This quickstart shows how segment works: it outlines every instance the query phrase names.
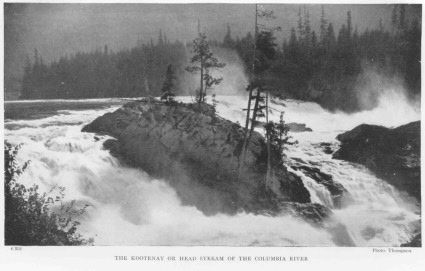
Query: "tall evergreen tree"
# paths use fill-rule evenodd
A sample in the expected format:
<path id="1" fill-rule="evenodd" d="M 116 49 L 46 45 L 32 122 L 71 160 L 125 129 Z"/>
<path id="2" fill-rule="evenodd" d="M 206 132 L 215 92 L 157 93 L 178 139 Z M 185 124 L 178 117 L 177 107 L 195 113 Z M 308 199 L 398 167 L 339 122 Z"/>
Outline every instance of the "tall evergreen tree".
<path id="1" fill-rule="evenodd" d="M 400 31 L 404 31 L 406 28 L 407 23 L 406 25 L 405 5 L 400 5 L 399 14 L 399 21 L 398 28 Z"/>
<path id="2" fill-rule="evenodd" d="M 325 44 L 325 42 L 327 31 L 327 22 L 324 9 L 324 7 L 322 4 L 322 8 L 320 20 L 320 42 L 323 44 Z"/>
<path id="3" fill-rule="evenodd" d="M 301 12 L 301 7 L 299 8 L 298 17 L 298 34 L 300 38 L 300 40 L 304 38 L 305 31 L 304 28 L 304 23 L 302 19 Z"/>
<path id="4" fill-rule="evenodd" d="M 227 31 L 223 41 L 223 47 L 228 48 L 232 48 L 234 47 L 234 43 L 235 43 L 231 36 L 231 32 L 229 24 L 227 24 Z"/>
<path id="5" fill-rule="evenodd" d="M 247 134 L 247 130 L 244 135 L 244 139 L 240 158 L 239 171 L 243 166 L 245 159 L 246 150 L 250 142 L 253 130 L 259 117 L 265 117 L 268 121 L 268 88 L 262 81 L 260 77 L 269 65 L 268 61 L 274 59 L 276 56 L 276 46 L 275 39 L 273 35 L 273 30 L 280 30 L 280 27 L 274 28 L 268 28 L 261 24 L 262 31 L 258 32 L 258 18 L 263 18 L 267 20 L 275 19 L 273 11 L 265 10 L 259 10 L 257 3 L 255 6 L 255 46 L 253 52 L 253 63 L 251 81 L 247 88 L 249 92 L 245 129 L 248 129 L 251 112 L 251 100 L 255 101 L 252 113 L 251 126 Z M 266 129 L 267 155 L 268 153 L 267 164 L 266 186 L 267 188 L 271 170 L 271 159 L 270 138 L 267 130 Z M 256 96 L 252 95 L 254 90 L 256 91 Z"/>
<path id="6" fill-rule="evenodd" d="M 203 33 L 199 33 L 197 37 L 193 40 L 192 51 L 193 55 L 190 61 L 195 66 L 190 66 L 186 67 L 186 71 L 193 73 L 200 73 L 200 84 L 198 101 L 199 107 L 205 98 L 204 95 L 204 87 L 206 81 L 214 83 L 211 84 L 217 84 L 221 82 L 221 80 L 211 80 L 213 79 L 209 73 L 210 70 L 223 68 L 226 64 L 219 62 L 212 52 L 209 46 L 206 35 Z"/>
<path id="7" fill-rule="evenodd" d="M 170 102 L 174 99 L 175 95 L 177 79 L 174 68 L 173 68 L 172 64 L 170 64 L 167 69 L 166 73 L 166 77 L 162 88 L 162 93 L 161 100 L 166 100 L 164 101 Z"/>
<path id="8" fill-rule="evenodd" d="M 163 36 L 162 33 L 162 29 L 160 29 L 159 32 L 158 41 L 158 45 L 161 46 L 164 44 Z"/>
<path id="9" fill-rule="evenodd" d="M 309 11 L 307 10 L 305 6 L 304 7 L 304 43 L 307 48 L 309 48 L 311 44 L 311 33 L 312 29 L 311 28 Z"/>
<path id="10" fill-rule="evenodd" d="M 394 34 L 398 26 L 397 13 L 397 5 L 394 5 L 393 7 L 391 19 L 392 33 L 393 34 Z"/>
<path id="11" fill-rule="evenodd" d="M 291 31 L 289 42 L 289 47 L 295 48 L 293 47 L 297 46 L 297 38 L 295 29 L 292 26 Z"/>
<path id="12" fill-rule="evenodd" d="M 347 27 L 347 40 L 349 41 L 351 39 L 352 35 L 353 28 L 352 26 L 352 22 L 351 11 L 347 11 L 347 23 L 346 21 Z"/>

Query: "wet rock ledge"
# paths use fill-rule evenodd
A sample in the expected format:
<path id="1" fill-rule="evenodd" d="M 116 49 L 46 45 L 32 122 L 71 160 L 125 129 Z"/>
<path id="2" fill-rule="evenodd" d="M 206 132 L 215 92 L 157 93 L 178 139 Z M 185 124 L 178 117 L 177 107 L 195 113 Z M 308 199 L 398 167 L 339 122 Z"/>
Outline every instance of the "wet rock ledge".
<path id="1" fill-rule="evenodd" d="M 246 154 L 246 165 L 238 176 L 237 170 L 243 142 L 243 127 L 228 120 L 215 116 L 214 107 L 203 104 L 202 113 L 195 111 L 196 105 L 179 103 L 169 104 L 158 102 L 137 101 L 128 103 L 114 112 L 105 114 L 83 128 L 83 132 L 89 132 L 113 136 L 116 140 L 107 140 L 103 145 L 128 165 L 142 169 L 154 177 L 166 180 L 174 187 L 183 203 L 195 206 L 207 215 L 215 214 L 219 212 L 232 214 L 242 210 L 247 212 L 271 214 L 285 210 L 289 213 L 295 212 L 314 222 L 320 217 L 329 215 L 330 211 L 324 206 L 310 203 L 310 194 L 298 176 L 288 171 L 284 165 L 274 165 L 271 180 L 266 190 L 265 183 L 267 154 L 266 142 L 261 134 L 254 132 Z"/>
<path id="2" fill-rule="evenodd" d="M 392 129 L 380 126 L 362 124 L 351 130 L 337 136 L 337 138 L 341 143 L 340 149 L 332 155 L 335 158 L 340 159 L 361 164 L 373 171 L 376 175 L 402 191 L 406 191 L 410 195 L 421 201 L 420 164 L 420 120 Z"/>

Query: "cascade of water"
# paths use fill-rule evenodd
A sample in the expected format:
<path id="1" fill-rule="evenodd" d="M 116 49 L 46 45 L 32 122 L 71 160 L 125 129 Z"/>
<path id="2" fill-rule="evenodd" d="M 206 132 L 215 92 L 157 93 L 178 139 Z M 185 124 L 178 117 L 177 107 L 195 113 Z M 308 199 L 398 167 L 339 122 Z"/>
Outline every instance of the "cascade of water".
<path id="1" fill-rule="evenodd" d="M 304 245 L 333 245 L 328 232 L 316 228 L 298 219 L 289 216 L 280 217 L 257 216 L 252 214 L 240 213 L 234 216 L 220 215 L 208 217 L 194 207 L 182 205 L 174 189 L 161 180 L 154 180 L 142 171 L 124 167 L 101 146 L 108 137 L 102 137 L 97 142 L 92 134 L 81 133 L 82 124 L 72 125 L 72 118 L 89 122 L 97 115 L 101 115 L 105 111 L 93 112 L 74 111 L 64 116 L 66 124 L 61 126 L 50 125 L 55 117 L 37 120 L 20 121 L 21 128 L 6 131 L 6 139 L 13 144 L 23 144 L 18 156 L 18 163 L 31 160 L 30 165 L 19 181 L 27 185 L 39 184 L 41 191 L 47 192 L 54 186 L 65 186 L 66 199 L 75 199 L 78 204 L 89 204 L 88 212 L 78 219 L 82 222 L 80 229 L 84 235 L 94 237 L 96 245 L 261 245 L 277 245 L 281 246 Z M 46 124 L 45 128 L 37 127 L 41 124 Z M 303 234 L 295 234 L 301 230 Z"/>
<path id="2" fill-rule="evenodd" d="M 92 121 L 95 117 L 117 108 L 70 111 L 62 111 L 47 118 L 31 120 L 13 120 L 6 123 L 5 138 L 13 144 L 24 143 L 18 157 L 20 163 L 31 159 L 31 164 L 19 180 L 27 185 L 38 184 L 43 191 L 49 191 L 52 186 L 66 186 L 66 198 L 91 205 L 83 218 L 81 228 L 84 234 L 95 237 L 96 244 L 125 245 L 283 245 L 325 246 L 334 245 L 332 238 L 326 230 L 315 228 L 300 220 L 292 217 L 270 217 L 241 213 L 234 216 L 220 215 L 208 217 L 193 207 L 182 205 L 175 191 L 162 180 L 154 180 L 142 171 L 124 167 L 101 146 L 106 137 L 95 140 L 93 135 L 80 132 L 83 124 Z M 323 152 L 318 143 L 328 142 L 334 150 L 339 145 L 334 136 L 342 130 L 354 128 L 346 126 L 347 115 L 341 113 L 331 114 L 312 103 L 299 103 L 291 100 L 286 107 L 276 104 L 272 106 L 285 111 L 286 121 L 306 123 L 315 132 L 292 134 L 298 144 L 287 149 L 288 159 L 296 158 L 316 167 L 344 186 L 350 194 L 350 201 L 340 209 L 333 209 L 334 219 L 345 226 L 358 246 L 397 245 L 410 239 L 418 217 L 416 203 L 402 198 L 394 188 L 376 177 L 363 167 L 332 159 L 330 155 Z M 219 103 L 217 108 L 220 115 L 231 120 L 243 123 L 245 114 L 240 110 L 246 103 L 239 97 L 218 97 Z M 290 169 L 302 178 L 314 201 L 333 208 L 331 196 L 325 188 L 301 172 Z M 418 116 L 411 112 L 406 115 L 406 122 L 413 120 Z M 269 116 L 277 122 L 280 115 L 276 113 Z M 391 125 L 404 124 L 399 119 Z M 363 121 L 363 117 L 350 122 Z"/>
<path id="3" fill-rule="evenodd" d="M 304 123 L 309 127 L 313 128 L 313 132 L 289 133 L 298 144 L 287 147 L 286 154 L 289 160 L 302 161 L 307 165 L 313 167 L 318 167 L 322 172 L 332 176 L 333 180 L 343 185 L 349 194 L 343 198 L 344 202 L 342 209 L 335 209 L 329 192 L 325 187 L 299 171 L 289 168 L 293 172 L 302 178 L 305 186 L 310 192 L 312 202 L 320 203 L 332 209 L 336 220 L 345 225 L 356 244 L 361 246 L 386 245 L 398 245 L 409 240 L 414 230 L 418 227 L 419 211 L 419 204 L 413 199 L 403 197 L 396 189 L 379 178 L 375 177 L 373 173 L 361 166 L 338 160 L 332 159 L 332 155 L 324 152 L 321 143 L 327 143 L 332 150 L 336 150 L 339 144 L 335 138 L 339 134 L 360 124 L 364 123 L 384 125 L 392 127 L 397 126 L 420 119 L 420 112 L 391 91 L 389 97 L 385 97 L 377 108 L 368 112 L 362 112 L 350 115 L 343 113 L 329 113 L 314 103 L 291 101 L 284 102 L 277 99 L 272 105 L 274 109 L 285 112 L 285 118 L 286 122 Z M 226 117 L 235 121 L 239 120 L 237 109 L 244 107 L 237 98 L 231 99 L 227 97 L 218 111 Z M 394 103 L 405 114 L 392 118 L 386 117 L 394 115 Z M 269 115 L 273 121 L 279 121 L 279 112 Z M 259 127 L 258 132 L 264 132 Z"/>

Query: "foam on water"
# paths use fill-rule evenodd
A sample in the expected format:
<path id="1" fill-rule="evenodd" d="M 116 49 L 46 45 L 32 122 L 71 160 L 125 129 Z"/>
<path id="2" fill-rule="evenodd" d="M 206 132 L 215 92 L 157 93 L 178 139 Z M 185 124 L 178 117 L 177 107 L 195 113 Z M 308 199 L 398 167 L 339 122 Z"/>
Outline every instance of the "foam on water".
<path id="1" fill-rule="evenodd" d="M 272 217 L 242 213 L 233 216 L 223 215 L 207 216 L 192 206 L 183 206 L 175 191 L 165 181 L 153 179 L 141 170 L 124 167 L 102 147 L 105 137 L 95 140 L 93 134 L 81 133 L 81 128 L 98 116 L 118 108 L 114 107 L 107 109 L 65 111 L 43 119 L 10 121 L 6 125 L 5 138 L 13 144 L 24 143 L 17 158 L 20 163 L 31 159 L 31 164 L 19 180 L 26 185 L 39 184 L 42 191 L 48 191 L 54 186 L 64 186 L 67 199 L 89 204 L 88 212 L 80 219 L 82 223 L 80 230 L 84 235 L 95 238 L 95 244 L 102 245 L 207 245 L 326 246 L 335 245 L 328 231 L 314 227 L 296 218 L 289 216 Z M 316 145 L 320 142 L 330 142 L 335 149 L 338 144 L 334 139 L 338 131 L 353 128 L 354 123 L 362 123 L 364 112 L 357 115 L 335 114 L 328 113 L 315 104 L 289 101 L 286 107 L 276 104 L 272 106 L 285 110 L 286 121 L 306 123 L 315 132 L 292 134 L 299 144 L 289 148 L 287 152 L 288 158 L 299 158 L 308 163 L 316 163 L 323 172 L 330 174 L 350 192 L 353 200 L 342 209 L 334 209 L 334 220 L 345 225 L 356 246 L 398 245 L 410 239 L 418 217 L 416 203 L 402 198 L 394 188 L 375 177 L 366 169 L 346 162 L 334 160 Z M 223 117 L 244 123 L 244 114 L 241 109 L 245 107 L 246 99 L 239 97 L 224 97 L 219 97 L 218 112 Z M 302 175 L 305 183 L 312 195 L 313 201 L 334 208 L 329 193 L 320 185 Z M 406 112 L 405 123 L 416 118 L 412 112 Z M 403 124 L 401 120 L 385 120 L 387 124 L 396 125 Z M 277 121 L 280 115 L 276 113 L 270 116 Z M 372 114 L 384 114 L 381 112 L 368 112 Z M 7 127 L 14 124 L 14 130 Z"/>
<path id="2" fill-rule="evenodd" d="M 312 132 L 296 133 L 289 133 L 298 144 L 287 147 L 286 154 L 290 160 L 294 158 L 311 166 L 319 167 L 321 171 L 331 175 L 335 181 L 339 182 L 348 190 L 349 194 L 342 209 L 334 209 L 330 193 L 322 186 L 301 172 L 290 169 L 302 178 L 305 186 L 310 192 L 312 202 L 320 203 L 334 210 L 334 219 L 340 222 L 346 226 L 351 237 L 358 246 L 379 246 L 398 245 L 410 239 L 413 231 L 418 228 L 419 210 L 419 204 L 413 199 L 401 193 L 381 179 L 377 178 L 368 170 L 362 166 L 347 162 L 333 159 L 331 154 L 324 153 L 320 143 L 330 143 L 330 147 L 335 151 L 340 143 L 335 139 L 338 134 L 351 129 L 363 123 L 395 127 L 420 119 L 420 111 L 417 107 L 410 105 L 406 98 L 394 91 L 390 90 L 379 101 L 379 106 L 373 110 L 350 114 L 340 112 L 330 113 L 314 103 L 302 102 L 291 100 L 284 102 L 275 98 L 270 104 L 276 111 L 272 111 L 269 118 L 275 121 L 279 121 L 280 111 L 284 111 L 285 121 L 290 122 L 304 123 L 314 131 Z M 217 108 L 220 115 L 226 118 L 244 123 L 244 116 L 240 109 L 245 108 L 247 100 L 242 101 L 240 97 L 225 97 Z M 258 132 L 265 133 L 261 128 L 256 128 Z"/>
<path id="3" fill-rule="evenodd" d="M 88 203 L 90 206 L 86 215 L 79 219 L 83 222 L 80 228 L 82 233 L 95 238 L 95 244 L 102 245 L 270 245 L 333 245 L 331 239 L 326 231 L 316 229 L 302 221 L 292 217 L 280 217 L 256 216 L 251 214 L 241 213 L 234 216 L 220 215 L 208 217 L 194 207 L 182 205 L 175 191 L 162 180 L 154 180 L 140 170 L 122 167 L 118 161 L 101 147 L 105 137 L 98 141 L 94 140 L 93 134 L 81 133 L 82 125 L 71 125 L 36 127 L 56 120 L 57 115 L 46 119 L 23 121 L 18 121 L 24 128 L 13 130 L 6 130 L 6 139 L 13 144 L 24 143 L 18 155 L 19 164 L 31 159 L 31 164 L 19 180 L 26 185 L 39 184 L 41 191 L 47 192 L 54 186 L 66 186 L 66 199 L 76 199 L 78 203 Z M 96 112 L 88 111 L 76 111 L 64 116 L 63 123 L 74 123 L 77 119 L 87 123 L 97 116 L 106 112 L 104 110 Z M 296 234 L 301 229 L 303 234 Z"/>

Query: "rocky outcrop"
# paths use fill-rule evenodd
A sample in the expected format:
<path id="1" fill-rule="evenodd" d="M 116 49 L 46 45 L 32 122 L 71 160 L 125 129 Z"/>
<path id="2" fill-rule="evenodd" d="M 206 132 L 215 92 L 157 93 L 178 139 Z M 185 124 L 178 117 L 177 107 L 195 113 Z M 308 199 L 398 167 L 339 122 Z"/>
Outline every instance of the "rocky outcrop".
<path id="1" fill-rule="evenodd" d="M 234 213 L 240 210 L 257 213 L 266 210 L 278 211 L 284 202 L 297 202 L 300 206 L 310 202 L 310 195 L 299 177 L 291 173 L 282 165 L 276 165 L 266 189 L 265 185 L 267 150 L 264 138 L 258 133 L 254 132 L 250 143 L 247 148 L 245 166 L 238 172 L 239 158 L 243 143 L 244 130 L 240 125 L 215 116 L 212 106 L 203 105 L 202 113 L 196 112 L 195 105 L 178 103 L 170 105 L 158 102 L 137 101 L 129 103 L 112 113 L 107 113 L 83 128 L 83 132 L 91 132 L 110 135 L 117 139 L 104 142 L 104 146 L 128 164 L 142 169 L 152 176 L 167 180 L 176 190 L 183 203 L 195 206 L 206 214 L 214 214 L 218 212 Z"/>
<path id="2" fill-rule="evenodd" d="M 340 149 L 334 153 L 333 157 L 339 159 L 362 164 L 377 174 L 377 176 L 385 180 L 400 190 L 405 191 L 419 200 L 421 188 L 420 179 L 420 122 L 417 121 L 392 129 L 380 126 L 362 124 L 350 131 L 344 133 L 337 136 L 337 138 L 341 143 Z"/>
<path id="3" fill-rule="evenodd" d="M 324 153 L 329 154 L 333 154 L 334 152 L 334 150 L 332 148 L 332 144 L 327 142 L 323 142 L 318 145 L 323 149 L 323 151 Z"/>
<path id="4" fill-rule="evenodd" d="M 307 132 L 311 132 L 314 131 L 310 128 L 305 125 L 307 124 L 299 123 L 292 122 L 290 123 L 286 123 L 285 125 L 288 129 L 290 132 L 295 133 Z M 254 125 L 258 128 L 262 128 L 265 127 L 266 123 L 266 122 L 261 121 L 257 121 L 256 125 Z"/>
<path id="5" fill-rule="evenodd" d="M 290 132 L 296 132 L 294 133 L 305 132 L 312 132 L 312 129 L 306 126 L 306 124 L 300 123 L 290 122 L 292 123 L 287 123 L 286 126 L 288 126 Z"/>
<path id="6" fill-rule="evenodd" d="M 421 237 L 421 233 L 416 234 L 413 238 L 412 238 L 410 242 L 402 244 L 401 243 L 401 247 L 422 247 Z"/>
<path id="7" fill-rule="evenodd" d="M 299 158 L 293 157 L 287 161 L 288 164 L 293 170 L 301 172 L 306 176 L 310 178 L 327 189 L 331 196 L 334 208 L 341 208 L 343 204 L 349 200 L 349 194 L 345 187 L 341 184 L 333 179 L 332 175 L 326 173 L 321 171 L 320 168 L 316 167 L 316 163 L 307 162 Z"/>
<path id="8" fill-rule="evenodd" d="M 343 185 L 333 180 L 332 176 L 323 172 L 319 168 L 303 165 L 298 165 L 296 166 L 290 166 L 294 169 L 303 172 L 304 174 L 312 179 L 317 183 L 322 185 L 330 192 L 334 206 L 338 208 L 342 207 L 342 199 L 345 194 L 346 196 L 348 192 Z"/>

